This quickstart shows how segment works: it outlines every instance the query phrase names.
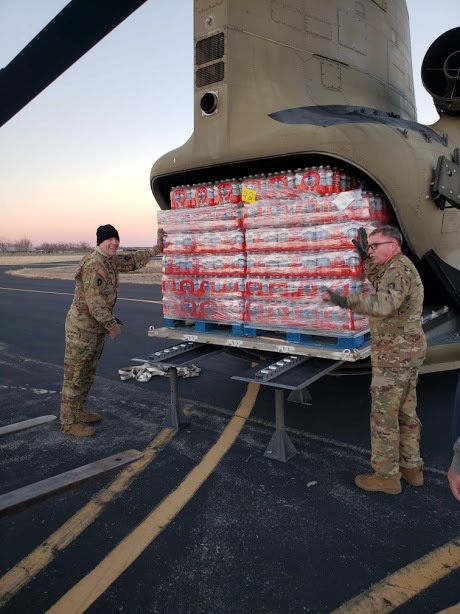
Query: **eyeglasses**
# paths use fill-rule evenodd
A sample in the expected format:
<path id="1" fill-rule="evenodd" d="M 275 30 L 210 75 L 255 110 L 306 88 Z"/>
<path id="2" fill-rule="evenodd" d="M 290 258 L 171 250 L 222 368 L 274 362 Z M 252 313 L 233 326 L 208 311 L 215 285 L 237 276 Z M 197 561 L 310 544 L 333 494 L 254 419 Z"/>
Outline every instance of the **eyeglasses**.
<path id="1" fill-rule="evenodd" d="M 374 251 L 378 246 L 386 244 L 391 244 L 392 242 L 393 241 L 389 241 L 385 242 L 380 242 L 372 243 L 368 245 L 368 250 L 370 251 Z"/>

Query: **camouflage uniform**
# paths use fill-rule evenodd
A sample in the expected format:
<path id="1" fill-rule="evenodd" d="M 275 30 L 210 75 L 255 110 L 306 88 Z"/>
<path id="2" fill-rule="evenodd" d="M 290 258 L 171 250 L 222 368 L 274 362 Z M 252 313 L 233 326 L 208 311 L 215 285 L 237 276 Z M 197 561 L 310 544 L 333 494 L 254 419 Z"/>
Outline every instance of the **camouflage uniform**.
<path id="1" fill-rule="evenodd" d="M 70 425 L 79 421 L 79 413 L 83 406 L 95 377 L 96 367 L 103 350 L 106 332 L 117 322 L 112 312 L 116 302 L 119 283 L 119 272 L 131 272 L 144 266 L 160 251 L 156 248 L 112 256 L 108 256 L 97 246 L 94 251 L 84 257 L 81 261 L 75 277 L 76 285 L 74 298 L 66 318 L 65 328 L 66 340 L 61 408 L 61 425 Z"/>
<path id="2" fill-rule="evenodd" d="M 399 467 L 412 468 L 421 467 L 423 463 L 420 454 L 420 436 L 421 424 L 416 412 L 416 389 L 419 368 L 423 363 L 426 352 L 426 342 L 421 320 L 424 291 L 420 277 L 413 263 L 404 254 L 398 253 L 382 266 L 375 264 L 369 257 L 364 260 L 365 273 L 376 290 L 376 295 L 351 295 L 347 297 L 348 308 L 357 313 L 369 315 L 371 342 L 372 381 L 371 386 L 372 405 L 370 422 L 371 426 L 371 466 L 380 477 L 400 477 Z"/>

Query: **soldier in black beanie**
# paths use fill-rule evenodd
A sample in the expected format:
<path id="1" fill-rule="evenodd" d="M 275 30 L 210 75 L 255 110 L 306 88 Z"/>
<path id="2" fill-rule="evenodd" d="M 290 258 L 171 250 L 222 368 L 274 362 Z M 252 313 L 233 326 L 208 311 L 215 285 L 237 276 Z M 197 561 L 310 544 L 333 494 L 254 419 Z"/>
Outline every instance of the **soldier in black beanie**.
<path id="1" fill-rule="evenodd" d="M 97 241 L 97 245 L 100 245 L 104 241 L 108 239 L 114 238 L 120 241 L 118 232 L 115 227 L 110 224 L 106 224 L 98 227 L 96 233 Z"/>
<path id="2" fill-rule="evenodd" d="M 163 247 L 164 232 L 160 227 L 157 237 L 157 243 L 153 248 L 117 255 L 120 242 L 119 234 L 114 226 L 107 224 L 98 227 L 96 232 L 97 244 L 96 249 L 81 260 L 75 277 L 76 283 L 74 299 L 67 315 L 65 327 L 66 341 L 60 422 L 62 434 L 78 436 L 92 436 L 96 430 L 86 424 L 101 421 L 101 414 L 87 410 L 83 407 L 95 377 L 97 364 L 103 350 L 106 334 L 114 339 L 121 334 L 121 322 L 112 314 L 117 297 L 119 282 L 119 273 L 133 271 L 145 266 L 153 256 L 162 253 Z"/>

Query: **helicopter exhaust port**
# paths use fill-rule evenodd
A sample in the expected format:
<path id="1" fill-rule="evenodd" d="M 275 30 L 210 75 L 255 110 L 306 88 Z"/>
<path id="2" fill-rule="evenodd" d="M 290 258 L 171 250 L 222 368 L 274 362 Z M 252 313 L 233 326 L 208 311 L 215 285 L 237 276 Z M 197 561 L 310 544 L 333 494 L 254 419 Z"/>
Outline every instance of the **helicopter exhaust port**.
<path id="1" fill-rule="evenodd" d="M 428 50 L 422 64 L 422 80 L 424 86 L 432 97 L 439 114 L 460 115 L 460 28 L 457 27 L 445 33 L 435 40 Z"/>
<path id="2" fill-rule="evenodd" d="M 209 116 L 216 112 L 218 108 L 218 103 L 219 101 L 217 92 L 208 92 L 202 96 L 200 103 L 200 107 L 203 115 Z"/>

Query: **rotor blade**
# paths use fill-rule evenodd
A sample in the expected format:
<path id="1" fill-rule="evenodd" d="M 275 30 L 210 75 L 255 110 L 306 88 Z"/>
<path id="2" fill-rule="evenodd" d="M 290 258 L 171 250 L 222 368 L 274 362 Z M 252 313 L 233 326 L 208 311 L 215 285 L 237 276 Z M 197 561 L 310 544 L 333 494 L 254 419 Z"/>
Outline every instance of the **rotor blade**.
<path id="1" fill-rule="evenodd" d="M 111 31 L 143 4 L 147 0 L 72 0 L 69 4 L 0 72 L 0 127 L 4 124 Z"/>

